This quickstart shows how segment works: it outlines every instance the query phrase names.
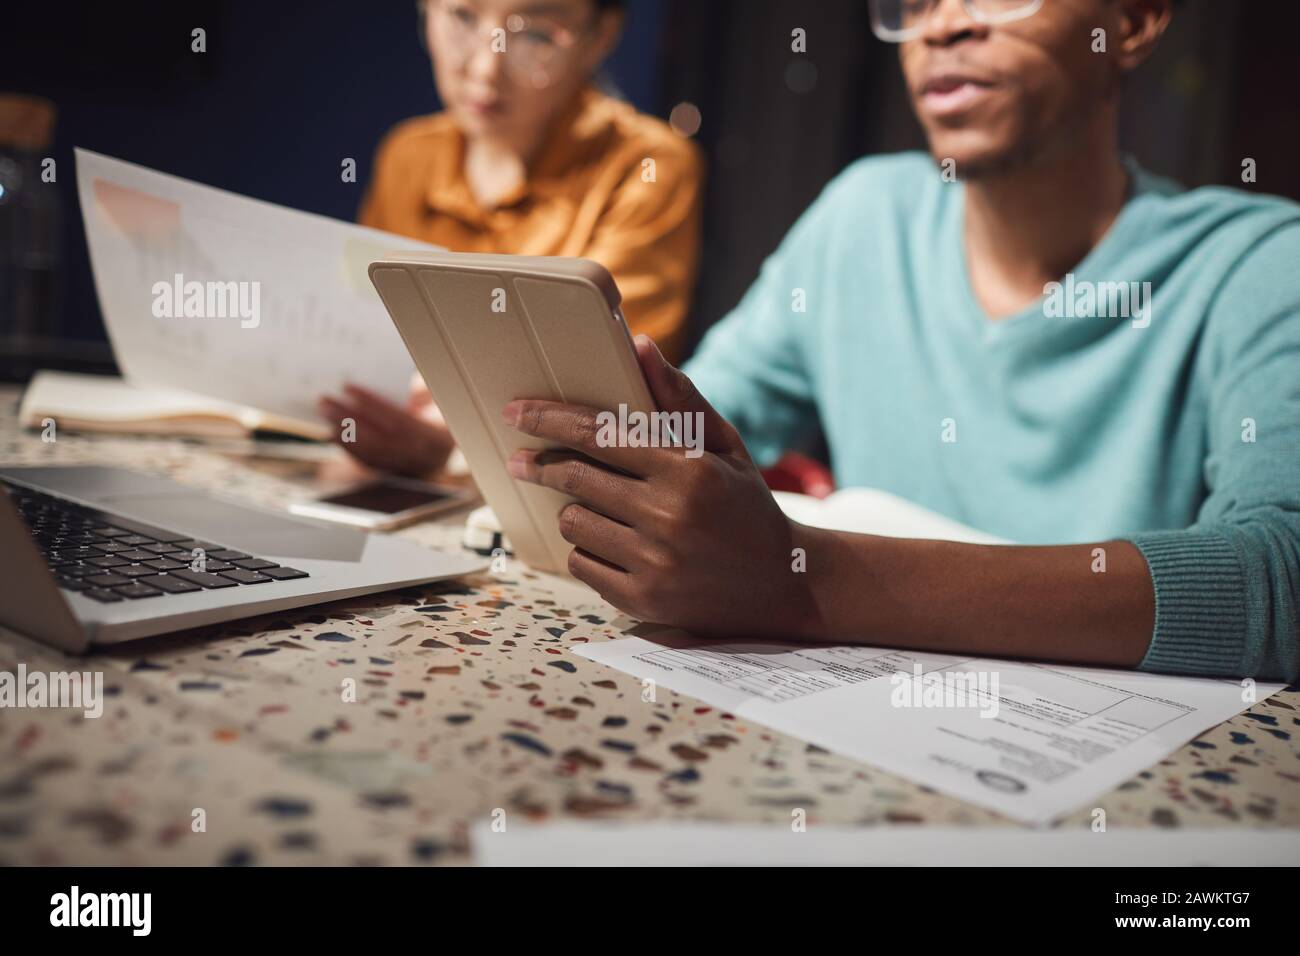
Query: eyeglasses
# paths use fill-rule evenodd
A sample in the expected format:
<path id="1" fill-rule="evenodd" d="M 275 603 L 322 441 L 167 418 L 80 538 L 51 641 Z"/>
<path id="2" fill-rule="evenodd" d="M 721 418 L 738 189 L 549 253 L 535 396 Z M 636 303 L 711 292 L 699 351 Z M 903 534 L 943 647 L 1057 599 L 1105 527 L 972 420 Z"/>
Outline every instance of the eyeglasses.
<path id="1" fill-rule="evenodd" d="M 884 42 L 901 43 L 913 39 L 920 35 L 934 9 L 941 0 L 870 0 L 870 15 L 873 33 Z M 971 19 L 984 24 L 1001 24 L 1026 18 L 1033 15 L 1042 7 L 1044 0 L 962 0 L 963 7 Z"/>
<path id="2" fill-rule="evenodd" d="M 447 57 L 456 68 L 465 65 L 483 43 L 495 54 L 502 56 L 505 67 L 515 77 L 541 89 L 552 82 L 566 58 L 592 24 L 576 29 L 547 18 L 515 13 L 506 17 L 503 25 L 483 24 L 475 8 L 457 0 L 417 0 L 423 36 L 434 45 L 437 55 Z"/>

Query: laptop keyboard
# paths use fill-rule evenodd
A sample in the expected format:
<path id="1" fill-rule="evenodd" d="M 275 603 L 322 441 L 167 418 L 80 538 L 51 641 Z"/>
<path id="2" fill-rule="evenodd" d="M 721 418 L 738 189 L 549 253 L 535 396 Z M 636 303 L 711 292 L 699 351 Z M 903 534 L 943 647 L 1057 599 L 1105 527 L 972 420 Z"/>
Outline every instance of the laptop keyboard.
<path id="1" fill-rule="evenodd" d="M 307 572 L 287 567 L 232 549 L 67 501 L 26 487 L 2 482 L 61 588 L 107 603 L 262 584 L 309 577 Z M 193 549 L 203 549 L 202 571 L 194 570 Z"/>

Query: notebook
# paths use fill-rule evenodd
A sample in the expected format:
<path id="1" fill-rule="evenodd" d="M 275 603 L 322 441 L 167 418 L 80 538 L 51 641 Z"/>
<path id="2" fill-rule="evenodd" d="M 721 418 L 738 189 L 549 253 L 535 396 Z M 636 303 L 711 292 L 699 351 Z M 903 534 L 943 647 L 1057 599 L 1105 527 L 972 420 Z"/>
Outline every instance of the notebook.
<path id="1" fill-rule="evenodd" d="M 22 399 L 19 415 L 22 426 L 39 429 L 54 420 L 56 429 L 209 438 L 243 438 L 267 432 L 307 439 L 325 440 L 330 436 L 324 423 L 297 420 L 218 399 L 169 388 L 133 385 L 122 378 L 42 370 L 33 377 Z"/>

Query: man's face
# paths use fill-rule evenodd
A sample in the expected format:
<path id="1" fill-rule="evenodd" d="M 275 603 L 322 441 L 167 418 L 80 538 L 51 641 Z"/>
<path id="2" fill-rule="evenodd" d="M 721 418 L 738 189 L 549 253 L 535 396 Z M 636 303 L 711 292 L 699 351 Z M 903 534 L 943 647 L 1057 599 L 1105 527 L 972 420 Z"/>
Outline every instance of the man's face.
<path id="1" fill-rule="evenodd" d="M 1115 0 L 1049 0 L 1030 18 L 991 26 L 970 18 L 960 0 L 940 0 L 920 36 L 900 45 L 900 60 L 914 109 L 926 133 L 935 161 L 955 160 L 958 175 L 970 178 L 1015 167 L 1070 142 L 1072 127 L 1082 127 L 1102 102 L 1116 94 L 1118 70 L 1113 56 L 1094 51 L 1094 29 L 1105 29 L 1108 45 L 1119 42 L 1121 4 Z"/>

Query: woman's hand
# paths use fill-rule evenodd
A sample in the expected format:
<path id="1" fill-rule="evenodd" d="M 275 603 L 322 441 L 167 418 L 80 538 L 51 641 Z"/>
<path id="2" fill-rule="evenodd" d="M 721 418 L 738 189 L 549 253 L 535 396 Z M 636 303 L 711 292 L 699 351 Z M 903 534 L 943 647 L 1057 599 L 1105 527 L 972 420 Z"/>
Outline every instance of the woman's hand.
<path id="1" fill-rule="evenodd" d="M 452 436 L 423 382 L 417 375 L 413 380 L 411 395 L 405 408 L 360 385 L 345 384 L 343 397 L 321 397 L 318 411 L 332 426 L 334 440 L 359 461 L 378 470 L 411 477 L 426 477 L 443 468 L 454 445 Z M 345 428 L 344 419 L 352 419 L 353 427 Z"/>
<path id="2" fill-rule="evenodd" d="M 564 445 L 565 450 L 516 452 L 508 464 L 514 477 L 550 487 L 579 500 L 560 512 L 560 533 L 575 546 L 568 563 L 571 572 L 616 607 L 638 618 L 706 633 L 731 633 L 752 636 L 811 636 L 818 618 L 795 553 L 800 528 L 784 517 L 734 429 L 703 398 L 685 375 L 667 363 L 649 338 L 637 336 L 637 353 L 659 410 L 693 416 L 693 430 L 682 434 L 702 437 L 703 454 L 681 447 L 601 447 L 596 409 L 538 400 L 515 400 L 503 409 L 504 420 L 522 432 Z"/>

